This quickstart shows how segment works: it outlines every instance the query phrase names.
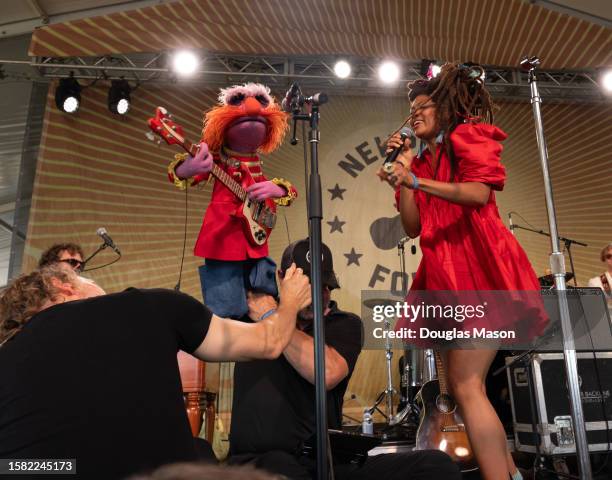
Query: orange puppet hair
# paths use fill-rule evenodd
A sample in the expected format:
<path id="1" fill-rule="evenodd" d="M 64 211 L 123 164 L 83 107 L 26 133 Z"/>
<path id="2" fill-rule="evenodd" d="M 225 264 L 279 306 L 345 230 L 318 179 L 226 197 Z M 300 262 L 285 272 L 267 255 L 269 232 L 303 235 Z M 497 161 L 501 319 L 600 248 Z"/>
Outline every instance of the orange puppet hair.
<path id="1" fill-rule="evenodd" d="M 220 150 L 224 142 L 225 133 L 230 124 L 245 114 L 243 107 L 228 104 L 228 99 L 234 94 L 238 93 L 247 96 L 261 97 L 268 102 L 267 106 L 263 106 L 259 114 L 268 121 L 267 137 L 258 149 L 259 153 L 270 153 L 280 146 L 289 127 L 287 113 L 283 112 L 270 94 L 269 88 L 260 84 L 249 83 L 242 85 L 236 86 L 221 90 L 219 98 L 219 104 L 205 113 L 201 140 L 207 143 L 211 151 L 216 152 Z"/>

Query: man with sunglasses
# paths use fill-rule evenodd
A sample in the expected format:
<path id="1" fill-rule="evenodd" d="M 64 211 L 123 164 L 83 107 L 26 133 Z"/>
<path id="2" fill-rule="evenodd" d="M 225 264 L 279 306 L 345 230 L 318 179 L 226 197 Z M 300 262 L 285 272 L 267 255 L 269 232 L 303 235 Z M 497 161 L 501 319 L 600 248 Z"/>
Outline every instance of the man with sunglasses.
<path id="1" fill-rule="evenodd" d="M 53 245 L 43 252 L 38 263 L 38 268 L 39 268 L 58 263 L 62 263 L 69 266 L 77 273 L 81 273 L 84 269 L 85 265 L 84 260 L 84 253 L 82 248 L 80 245 L 73 243 L 60 243 Z"/>

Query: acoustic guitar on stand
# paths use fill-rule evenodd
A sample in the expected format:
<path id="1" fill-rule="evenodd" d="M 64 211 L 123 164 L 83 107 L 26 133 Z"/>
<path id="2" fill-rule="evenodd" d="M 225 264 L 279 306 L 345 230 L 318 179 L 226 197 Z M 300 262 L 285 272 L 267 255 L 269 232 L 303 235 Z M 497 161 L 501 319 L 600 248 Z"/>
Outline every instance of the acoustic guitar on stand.
<path id="1" fill-rule="evenodd" d="M 459 466 L 463 473 L 478 469 L 475 459 L 465 428 L 463 421 L 457 409 L 457 405 L 448 392 L 446 380 L 446 374 L 439 353 L 434 351 L 438 379 L 426 382 L 417 395 L 421 399 L 423 406 L 419 425 L 416 436 L 416 450 L 426 450 L 431 449 L 440 450 L 448 454 Z"/>
<path id="2" fill-rule="evenodd" d="M 267 199 L 263 201 L 250 200 L 245 188 L 214 162 L 213 164 L 211 174 L 234 194 L 242 203 L 234 214 L 242 223 L 246 238 L 256 246 L 264 245 L 276 223 L 276 205 L 273 199 Z M 164 107 L 156 107 L 155 117 L 149 119 L 147 123 L 152 131 L 163 139 L 168 145 L 178 145 L 193 157 L 197 154 L 198 146 L 185 138 L 183 128 L 172 120 L 171 116 Z M 251 184 L 255 182 L 251 177 Z"/>

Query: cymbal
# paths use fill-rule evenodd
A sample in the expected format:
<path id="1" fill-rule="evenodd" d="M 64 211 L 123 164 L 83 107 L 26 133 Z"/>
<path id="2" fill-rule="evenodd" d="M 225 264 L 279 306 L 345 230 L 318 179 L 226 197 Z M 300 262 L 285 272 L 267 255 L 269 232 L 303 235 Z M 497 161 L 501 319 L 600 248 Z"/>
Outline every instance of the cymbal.
<path id="1" fill-rule="evenodd" d="M 544 286 L 550 286 L 554 285 L 554 275 L 552 274 L 548 274 L 550 275 L 545 275 L 538 278 L 539 283 Z M 567 282 L 573 278 L 574 276 L 575 275 L 571 272 L 567 272 L 565 275 L 565 282 Z"/>
<path id="2" fill-rule="evenodd" d="M 394 300 L 383 298 L 373 298 L 369 299 L 366 299 L 362 301 L 363 305 L 367 308 L 372 309 L 376 306 L 380 305 L 385 306 L 395 306 L 398 301 L 399 300 Z"/>

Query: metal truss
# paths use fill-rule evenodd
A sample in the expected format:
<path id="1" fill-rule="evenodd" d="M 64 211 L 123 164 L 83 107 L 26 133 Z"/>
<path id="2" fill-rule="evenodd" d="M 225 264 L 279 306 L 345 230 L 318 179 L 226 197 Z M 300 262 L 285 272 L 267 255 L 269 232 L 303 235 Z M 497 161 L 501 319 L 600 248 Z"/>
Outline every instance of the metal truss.
<path id="1" fill-rule="evenodd" d="M 352 66 L 351 78 L 341 79 L 334 74 L 333 66 L 339 56 L 279 56 L 218 54 L 208 53 L 200 55 L 200 70 L 189 78 L 180 78 L 170 69 L 171 52 L 154 53 L 122 54 L 97 57 L 35 58 L 30 61 L 8 61 L 0 60 L 0 64 L 20 64 L 32 66 L 41 78 L 60 78 L 69 76 L 92 81 L 124 78 L 135 84 L 144 83 L 202 85 L 216 87 L 249 81 L 264 82 L 274 90 L 283 90 L 293 81 L 297 81 L 305 92 L 312 93 L 320 91 L 337 95 L 390 95 L 395 96 L 405 94 L 407 82 L 423 78 L 430 60 L 399 60 L 402 78 L 393 86 L 383 85 L 377 77 L 378 59 L 358 57 L 344 57 Z M 550 101 L 581 102 L 609 102 L 598 82 L 598 72 L 594 70 L 569 71 L 565 70 L 540 70 L 539 75 L 539 86 L 542 97 Z M 525 101 L 529 100 L 529 87 L 526 73 L 517 68 L 486 66 L 486 84 L 495 99 Z"/>

